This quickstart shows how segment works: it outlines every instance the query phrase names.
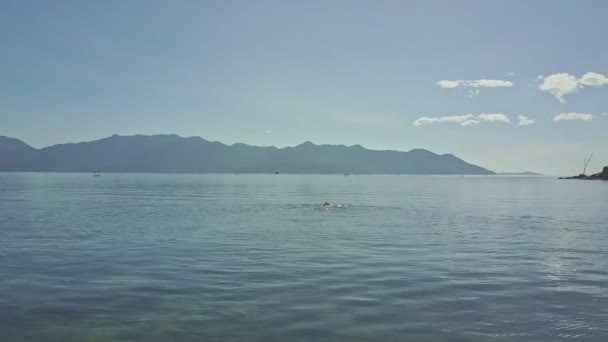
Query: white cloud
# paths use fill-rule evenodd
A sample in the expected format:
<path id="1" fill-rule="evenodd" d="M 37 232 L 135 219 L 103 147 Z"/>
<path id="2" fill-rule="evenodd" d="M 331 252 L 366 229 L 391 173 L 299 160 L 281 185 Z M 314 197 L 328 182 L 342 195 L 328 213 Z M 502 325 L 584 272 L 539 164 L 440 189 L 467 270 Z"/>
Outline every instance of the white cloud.
<path id="1" fill-rule="evenodd" d="M 416 127 L 431 125 L 437 123 L 452 123 L 467 127 L 472 126 L 478 125 L 482 122 L 496 122 L 510 124 L 510 119 L 506 115 L 502 114 L 487 114 L 483 113 L 477 116 L 472 114 L 460 115 L 437 117 L 431 117 L 425 116 L 421 117 L 414 121 L 413 125 Z"/>
<path id="2" fill-rule="evenodd" d="M 608 116 L 608 113 L 603 113 L 600 115 L 604 116 Z"/>
<path id="3" fill-rule="evenodd" d="M 521 126 L 525 126 L 532 125 L 535 121 L 534 119 L 530 119 L 530 118 L 523 115 L 518 115 L 518 125 Z"/>
<path id="4" fill-rule="evenodd" d="M 481 121 L 494 122 L 500 122 L 510 124 L 510 120 L 506 115 L 502 114 L 487 114 L 483 113 L 478 116 L 478 117 Z"/>
<path id="5" fill-rule="evenodd" d="M 608 85 L 608 77 L 605 76 L 601 74 L 592 72 L 587 72 L 589 73 L 584 74 L 579 81 L 581 85 L 586 86 L 600 87 L 601 86 Z"/>
<path id="6" fill-rule="evenodd" d="M 271 130 L 266 130 L 265 132 L 266 134 L 270 134 L 271 132 Z"/>
<path id="7" fill-rule="evenodd" d="M 506 75 L 506 76 L 511 77 L 515 76 L 515 73 L 513 72 L 508 72 Z"/>
<path id="8" fill-rule="evenodd" d="M 550 75 L 546 77 L 539 76 L 538 79 L 543 81 L 542 82 L 539 87 L 540 91 L 548 92 L 557 98 L 560 102 L 565 103 L 564 95 L 575 93 L 586 86 L 597 87 L 608 85 L 608 77 L 598 73 L 592 72 L 588 72 L 578 79 L 574 76 L 567 73 L 559 73 Z"/>
<path id="9" fill-rule="evenodd" d="M 575 76 L 565 73 L 560 73 L 556 74 L 550 75 L 544 78 L 542 83 L 539 87 L 540 91 L 548 92 L 557 98 L 560 102 L 565 103 L 563 96 L 569 94 L 577 92 L 579 89 L 579 85 L 578 81 Z"/>
<path id="10" fill-rule="evenodd" d="M 414 121 L 413 124 L 416 127 L 431 125 L 432 124 L 439 121 L 438 118 L 435 118 L 423 116 Z"/>
<path id="11" fill-rule="evenodd" d="M 442 88 L 452 89 L 457 88 L 471 88 L 464 97 L 473 98 L 479 96 L 480 92 L 479 88 L 489 88 L 512 87 L 514 84 L 510 81 L 506 80 L 484 79 L 480 79 L 476 80 L 442 80 L 436 83 Z"/>
<path id="12" fill-rule="evenodd" d="M 590 121 L 594 118 L 592 114 L 570 112 L 572 113 L 562 113 L 555 116 L 554 119 L 555 122 L 564 121 Z"/>
<path id="13" fill-rule="evenodd" d="M 476 88 L 487 88 L 508 87 L 512 87 L 513 83 L 510 81 L 503 80 L 481 79 L 482 80 L 465 81 L 467 85 Z"/>
<path id="14" fill-rule="evenodd" d="M 424 116 L 417 119 L 414 123 L 415 127 L 430 125 L 436 123 L 461 123 L 466 122 L 474 119 L 476 117 L 472 114 L 467 114 L 465 115 L 448 116 L 440 117 L 430 117 Z"/>
<path id="15" fill-rule="evenodd" d="M 442 80 L 436 83 L 442 88 L 455 88 L 460 87 L 483 88 L 511 87 L 514 85 L 511 81 L 504 80 L 483 79 L 477 80 Z"/>
<path id="16" fill-rule="evenodd" d="M 480 122 L 479 120 L 471 119 L 469 120 L 463 121 L 461 124 L 461 126 L 469 127 L 470 126 L 475 126 L 479 124 Z"/>
<path id="17" fill-rule="evenodd" d="M 454 81 L 446 80 L 442 80 L 436 83 L 442 88 L 454 88 L 459 87 L 462 83 L 464 81 Z"/>

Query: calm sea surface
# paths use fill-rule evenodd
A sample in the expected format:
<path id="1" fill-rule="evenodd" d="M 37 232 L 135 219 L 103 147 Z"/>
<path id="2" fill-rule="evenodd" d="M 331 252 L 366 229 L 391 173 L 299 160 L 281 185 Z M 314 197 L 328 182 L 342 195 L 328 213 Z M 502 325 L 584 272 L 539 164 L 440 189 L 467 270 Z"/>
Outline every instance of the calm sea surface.
<path id="1" fill-rule="evenodd" d="M 0 173 L 0 341 L 608 341 L 608 182 L 560 181 L 549 178 L 487 177 L 364 176 L 105 174 L 97 179 L 88 174 Z M 334 210 L 318 210 L 324 200 L 342 205 Z"/>

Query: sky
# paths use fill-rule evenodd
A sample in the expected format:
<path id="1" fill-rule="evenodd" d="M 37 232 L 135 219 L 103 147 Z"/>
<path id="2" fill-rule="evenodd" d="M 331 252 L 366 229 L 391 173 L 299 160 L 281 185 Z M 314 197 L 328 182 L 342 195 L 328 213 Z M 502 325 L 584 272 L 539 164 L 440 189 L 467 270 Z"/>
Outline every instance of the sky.
<path id="1" fill-rule="evenodd" d="M 359 144 L 372 149 L 408 150 L 421 147 L 438 153 L 451 153 L 465 160 L 496 171 L 535 171 L 553 175 L 580 173 L 585 154 L 595 153 L 589 169 L 599 170 L 608 163 L 608 25 L 608 2 L 602 0 L 390 1 L 325 0 L 295 1 L 186 1 L 62 1 L 1 0 L 0 5 L 0 135 L 18 138 L 33 146 L 42 147 L 58 143 L 88 141 L 114 135 L 174 133 L 184 136 L 200 136 L 229 144 L 240 142 L 256 145 L 294 146 L 307 140 L 320 144 Z"/>

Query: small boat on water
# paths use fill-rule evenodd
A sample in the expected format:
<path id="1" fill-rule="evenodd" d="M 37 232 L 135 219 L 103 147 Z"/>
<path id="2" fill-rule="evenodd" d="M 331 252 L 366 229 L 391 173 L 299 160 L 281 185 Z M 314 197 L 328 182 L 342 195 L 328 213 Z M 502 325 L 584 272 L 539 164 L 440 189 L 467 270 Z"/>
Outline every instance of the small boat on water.
<path id="1" fill-rule="evenodd" d="M 91 176 L 96 177 L 101 177 L 100 171 L 93 171 L 93 175 Z"/>

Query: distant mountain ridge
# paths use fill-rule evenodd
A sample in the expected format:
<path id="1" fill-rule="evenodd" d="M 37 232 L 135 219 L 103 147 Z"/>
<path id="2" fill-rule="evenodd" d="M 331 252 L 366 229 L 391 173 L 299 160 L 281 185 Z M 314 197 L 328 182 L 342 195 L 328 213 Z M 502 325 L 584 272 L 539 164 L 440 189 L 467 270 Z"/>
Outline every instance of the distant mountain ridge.
<path id="1" fill-rule="evenodd" d="M 172 135 L 144 135 L 122 136 L 116 135 L 96 141 L 60 144 L 38 149 L 32 147 L 17 139 L 0 136 L 0 171 L 33 171 L 88 172 L 95 170 L 106 172 L 165 172 L 220 173 L 311 173 L 334 174 L 343 173 L 366 174 L 458 174 L 490 175 L 494 172 L 466 162 L 450 154 L 439 155 L 423 149 L 414 149 L 407 152 L 393 151 L 368 150 L 359 145 L 350 146 L 338 145 L 316 145 L 308 141 L 297 146 L 283 148 L 254 146 L 238 143 L 229 146 L 219 142 L 212 142 L 199 137 L 183 137 Z"/>
<path id="2" fill-rule="evenodd" d="M 502 175 L 519 176 L 542 176 L 543 174 L 535 172 L 530 171 L 526 171 L 524 172 L 499 172 L 498 175 Z"/>

